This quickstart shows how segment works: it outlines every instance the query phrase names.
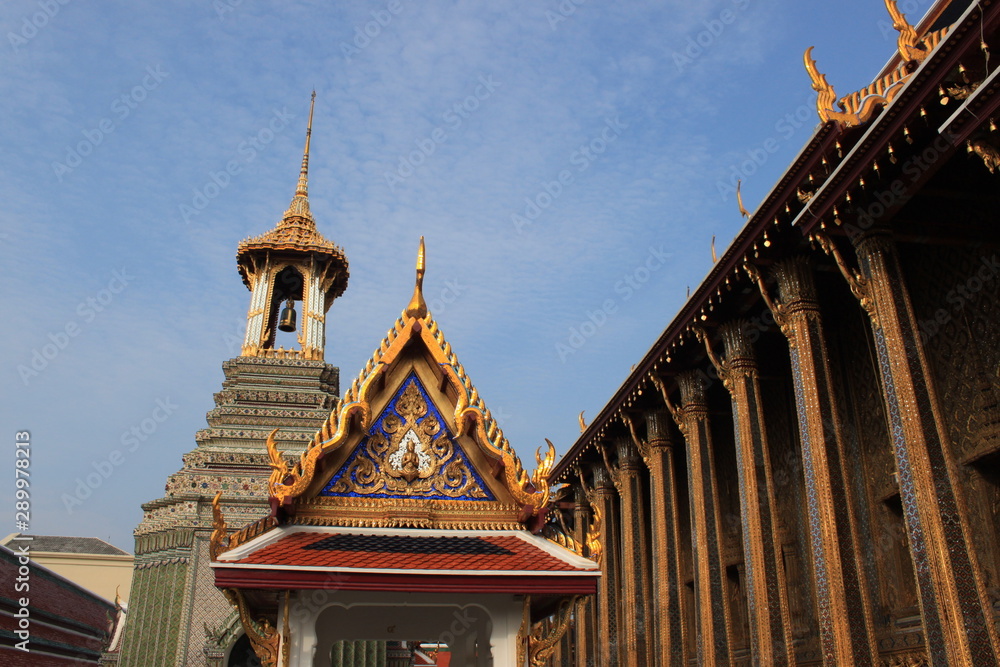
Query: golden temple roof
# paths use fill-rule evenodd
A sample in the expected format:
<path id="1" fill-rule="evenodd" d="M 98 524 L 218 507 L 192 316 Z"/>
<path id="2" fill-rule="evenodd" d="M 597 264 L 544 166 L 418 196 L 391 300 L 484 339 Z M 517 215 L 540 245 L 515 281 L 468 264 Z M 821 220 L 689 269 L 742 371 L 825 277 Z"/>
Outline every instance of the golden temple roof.
<path id="1" fill-rule="evenodd" d="M 482 475 L 497 480 L 486 485 L 503 491 L 506 523 L 496 523 L 495 528 L 507 528 L 538 516 L 550 499 L 548 475 L 555 461 L 555 449 L 549 442 L 547 452 L 536 454 L 537 468 L 531 476 L 527 472 L 435 321 L 426 308 L 422 292 L 424 265 L 424 244 L 421 238 L 417 267 L 417 278 L 413 298 L 329 416 L 328 420 L 293 466 L 275 449 L 273 437 L 267 442 L 273 471 L 268 485 L 273 498 L 282 506 L 295 501 L 303 512 L 323 485 L 321 467 L 330 475 L 332 462 L 319 463 L 330 454 L 332 460 L 347 457 L 351 448 L 358 445 L 350 434 L 368 430 L 378 417 L 378 405 L 384 405 L 386 392 L 400 391 L 396 386 L 387 386 L 387 379 L 405 359 L 420 358 L 441 377 L 435 382 L 447 400 L 438 406 L 454 438 L 472 438 L 464 441 L 482 454 L 473 454 Z M 461 527 L 473 527 L 483 521 L 496 522 L 499 518 L 488 518 L 470 505 L 461 512 L 467 516 Z M 486 460 L 495 461 L 493 474 L 483 471 L 480 465 Z M 434 500 L 424 504 L 430 509 L 455 501 Z M 378 520 L 357 522 L 353 525 L 378 525 Z M 469 502 L 457 499 L 457 506 Z"/>

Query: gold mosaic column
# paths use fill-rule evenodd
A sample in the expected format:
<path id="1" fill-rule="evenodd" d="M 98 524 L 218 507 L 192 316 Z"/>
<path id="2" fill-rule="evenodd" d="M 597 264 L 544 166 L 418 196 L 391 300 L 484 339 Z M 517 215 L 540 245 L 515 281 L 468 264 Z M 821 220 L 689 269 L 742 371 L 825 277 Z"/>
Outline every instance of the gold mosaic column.
<path id="1" fill-rule="evenodd" d="M 721 519 L 704 377 L 696 372 L 686 372 L 677 377 L 681 395 L 681 407 L 675 412 L 679 427 L 687 442 L 687 462 L 691 517 L 694 566 L 695 607 L 697 636 L 697 661 L 699 665 L 732 665 L 729 644 L 730 614 L 722 558 Z"/>
<path id="2" fill-rule="evenodd" d="M 754 664 L 782 666 L 795 664 L 782 553 L 774 512 L 776 507 L 766 427 L 764 420 L 758 369 L 745 321 L 737 320 L 720 327 L 726 359 L 721 360 L 715 355 L 705 334 L 699 331 L 711 359 L 731 396 L 735 433 L 745 569 L 751 648 Z"/>
<path id="3" fill-rule="evenodd" d="M 994 667 L 1000 663 L 1000 649 L 991 605 L 985 593 L 982 576 L 971 539 L 964 500 L 958 487 L 950 441 L 924 351 L 897 250 L 887 232 L 878 230 L 855 240 L 862 274 L 851 272 L 828 239 L 821 239 L 824 249 L 832 254 L 870 316 L 899 481 L 899 486 L 919 592 L 925 637 L 931 665 Z"/>
<path id="4" fill-rule="evenodd" d="M 639 475 L 641 463 L 635 443 L 629 437 L 622 437 L 615 442 L 618 455 L 617 465 L 609 465 L 604 450 L 606 466 L 610 472 L 619 495 L 621 556 L 623 565 L 620 572 L 621 594 L 619 609 L 619 644 L 620 664 L 629 667 L 647 667 L 646 641 L 650 634 L 648 609 L 651 595 L 649 553 L 647 549 L 647 510 L 643 501 L 642 483 Z"/>
<path id="5" fill-rule="evenodd" d="M 878 664 L 877 648 L 872 623 L 870 588 L 861 559 L 867 557 L 868 546 L 860 544 L 853 500 L 844 468 L 852 463 L 844 460 L 844 441 L 837 412 L 836 390 L 832 380 L 823 322 L 811 267 L 804 256 L 780 261 L 775 268 L 781 302 L 774 302 L 757 269 L 748 265 L 747 270 L 757 281 L 765 299 L 789 344 L 803 465 L 815 588 L 824 665 L 842 667 Z"/>
<path id="6" fill-rule="evenodd" d="M 592 667 L 587 663 L 595 654 L 595 648 L 593 642 L 592 625 L 594 621 L 594 604 L 592 596 L 588 596 L 577 605 L 574 632 L 576 667 Z M 587 534 L 590 521 L 590 512 L 585 492 L 581 486 L 577 486 L 575 490 L 574 520 L 574 539 L 583 549 L 587 542 Z M 582 555 L 592 558 L 592 554 L 584 553 Z"/>
<path id="7" fill-rule="evenodd" d="M 593 469 L 593 487 L 590 500 L 592 505 L 598 509 L 604 519 L 601 532 L 601 555 L 600 560 L 602 575 L 599 579 L 597 601 L 596 636 L 598 664 L 613 667 L 619 666 L 618 637 L 618 620 L 617 615 L 619 602 L 618 585 L 618 542 L 619 528 L 616 521 L 615 492 L 609 471 L 602 465 L 596 465 Z"/>
<path id="8" fill-rule="evenodd" d="M 649 653 L 651 659 L 658 654 L 660 667 L 686 666 L 690 659 L 685 640 L 683 575 L 681 561 L 679 519 L 677 511 L 677 492 L 676 473 L 673 457 L 673 443 L 668 423 L 669 415 L 665 410 L 648 411 L 645 416 L 647 438 L 643 446 L 643 458 L 649 470 L 652 522 L 653 566 L 655 589 L 651 628 L 655 629 L 651 634 L 656 650 Z"/>

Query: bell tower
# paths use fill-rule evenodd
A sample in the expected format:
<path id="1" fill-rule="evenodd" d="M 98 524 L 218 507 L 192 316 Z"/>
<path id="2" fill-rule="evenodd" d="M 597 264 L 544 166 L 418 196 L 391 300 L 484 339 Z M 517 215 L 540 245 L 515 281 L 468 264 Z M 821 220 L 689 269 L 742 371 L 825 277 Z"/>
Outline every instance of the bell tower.
<path id="1" fill-rule="evenodd" d="M 313 91 L 301 168 L 295 193 L 288 208 L 275 228 L 261 235 L 246 239 L 239 243 L 237 253 L 238 270 L 251 294 L 246 333 L 241 356 L 254 357 L 323 360 L 325 345 L 325 318 L 332 302 L 346 290 L 349 275 L 347 259 L 343 250 L 320 234 L 310 210 L 308 196 L 308 168 L 315 93 Z M 298 349 L 275 348 L 277 330 L 297 333 Z M 296 303 L 300 306 L 302 320 L 297 322 Z"/>
<path id="2" fill-rule="evenodd" d="M 326 312 L 348 284 L 348 264 L 343 250 L 319 234 L 308 204 L 307 183 L 314 101 L 313 94 L 299 179 L 290 205 L 273 230 L 238 243 L 237 269 L 251 293 L 246 332 L 240 355 L 223 363 L 224 380 L 206 417 L 207 426 L 194 434 L 195 448 L 184 454 L 182 468 L 167 478 L 164 496 L 143 504 L 143 519 L 135 530 L 135 564 L 129 612 L 119 651 L 105 655 L 104 665 L 119 667 L 225 667 L 246 664 L 248 645 L 237 612 L 216 587 L 209 565 L 213 501 L 217 496 L 223 508 L 242 522 L 266 521 L 270 511 L 267 483 L 271 463 L 264 443 L 275 428 L 278 445 L 292 456 L 304 451 L 331 413 L 339 397 L 339 369 L 324 360 Z M 298 343 L 278 348 L 281 331 L 295 331 Z"/>

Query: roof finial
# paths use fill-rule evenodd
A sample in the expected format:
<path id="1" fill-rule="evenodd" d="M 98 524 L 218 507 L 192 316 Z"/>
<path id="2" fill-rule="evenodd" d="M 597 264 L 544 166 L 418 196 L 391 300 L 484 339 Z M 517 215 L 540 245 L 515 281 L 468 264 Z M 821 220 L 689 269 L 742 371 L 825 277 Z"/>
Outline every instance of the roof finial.
<path id="1" fill-rule="evenodd" d="M 308 167 L 310 146 L 311 130 L 316 93 L 314 89 L 312 92 L 310 110 L 308 119 L 304 152 L 301 169 L 296 191 L 296 196 L 300 195 L 307 196 L 307 189 Z"/>
<path id="2" fill-rule="evenodd" d="M 416 268 L 416 282 L 413 296 L 405 311 L 405 314 L 416 319 L 423 319 L 427 314 L 427 306 L 422 291 L 423 280 L 425 271 L 425 248 L 424 237 L 421 235 L 419 246 Z"/>

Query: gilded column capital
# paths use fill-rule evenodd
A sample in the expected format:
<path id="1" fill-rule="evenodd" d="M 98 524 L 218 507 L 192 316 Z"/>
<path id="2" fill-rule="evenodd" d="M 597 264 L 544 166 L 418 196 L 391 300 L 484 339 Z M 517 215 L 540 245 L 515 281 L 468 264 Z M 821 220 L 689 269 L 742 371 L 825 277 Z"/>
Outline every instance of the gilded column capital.
<path id="1" fill-rule="evenodd" d="M 644 416 L 646 424 L 647 440 L 649 447 L 654 450 L 659 449 L 669 449 L 674 445 L 673 438 L 669 424 L 671 417 L 668 411 L 664 409 L 653 409 L 645 412 Z"/>
<path id="2" fill-rule="evenodd" d="M 707 333 L 703 330 L 697 328 L 696 333 L 704 344 L 708 358 L 716 370 L 725 387 L 731 391 L 734 377 L 756 376 L 757 370 L 757 365 L 752 343 L 749 334 L 751 325 L 746 319 L 736 319 L 719 326 L 719 332 L 723 342 L 724 357 L 720 358 L 715 351 Z"/>
<path id="3" fill-rule="evenodd" d="M 749 334 L 751 325 L 746 319 L 738 319 L 727 322 L 718 328 L 723 342 L 724 353 L 727 360 L 731 365 L 736 359 L 754 361 L 756 357 L 751 339 Z"/>
<path id="4" fill-rule="evenodd" d="M 593 492 L 605 494 L 611 493 L 614 489 L 614 484 L 612 478 L 611 473 L 604 464 L 594 464 L 592 468 L 593 482 Z"/>
<path id="5" fill-rule="evenodd" d="M 633 442 L 632 437 L 623 436 L 616 439 L 615 444 L 618 455 L 617 468 L 621 471 L 638 471 L 640 464 L 640 458 L 637 443 Z"/>
<path id="6" fill-rule="evenodd" d="M 789 310 L 813 309 L 818 308 L 818 298 L 812 264 L 810 258 L 799 255 L 777 262 L 772 269 L 772 274 L 777 283 L 779 299 Z"/>
<path id="7" fill-rule="evenodd" d="M 581 485 L 574 486 L 574 502 L 575 504 L 574 511 L 588 511 L 590 505 L 588 496 L 585 488 Z"/>
<path id="8" fill-rule="evenodd" d="M 686 414 L 697 412 L 707 412 L 707 384 L 705 380 L 705 375 L 696 371 L 688 371 L 678 375 L 676 379 L 681 395 L 681 411 Z"/>
<path id="9" fill-rule="evenodd" d="M 859 250 L 862 246 L 877 247 L 884 250 L 892 245 L 892 230 L 883 223 L 877 223 L 869 226 L 861 230 L 857 233 L 848 235 L 852 245 Z M 829 242 L 829 237 L 822 234 L 813 234 L 814 238 L 821 244 Z"/>
<path id="10" fill-rule="evenodd" d="M 686 426 L 684 421 L 682 412 L 678 409 L 670 397 L 670 395 L 662 378 L 654 374 L 652 380 L 660 394 L 668 413 L 680 430 L 683 435 L 685 432 Z"/>

